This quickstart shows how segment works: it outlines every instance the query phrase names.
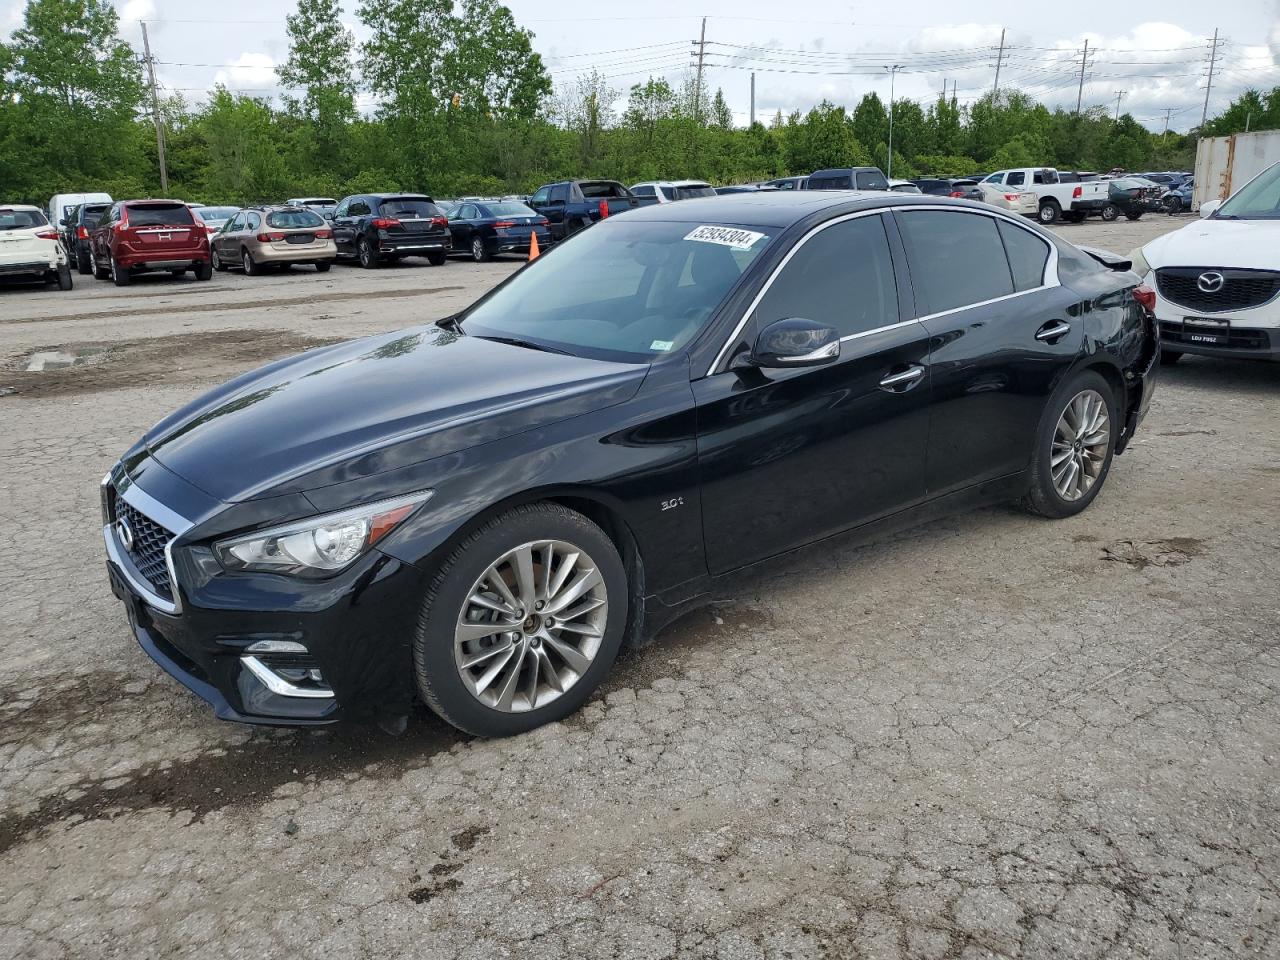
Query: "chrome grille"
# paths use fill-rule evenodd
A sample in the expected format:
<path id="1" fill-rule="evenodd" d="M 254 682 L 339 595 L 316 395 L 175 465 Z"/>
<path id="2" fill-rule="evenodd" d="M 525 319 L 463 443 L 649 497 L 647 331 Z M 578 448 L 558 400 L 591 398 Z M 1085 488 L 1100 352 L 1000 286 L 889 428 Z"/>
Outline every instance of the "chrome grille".
<path id="1" fill-rule="evenodd" d="M 1204 267 L 1171 267 L 1156 270 L 1156 276 L 1159 293 L 1170 302 L 1200 313 L 1210 313 L 1253 308 L 1266 303 L 1280 294 L 1280 272 L 1263 270 L 1219 269 Z M 1223 278 L 1222 288 L 1209 292 L 1200 289 L 1199 280 L 1204 273 L 1220 273 Z"/>
<path id="2" fill-rule="evenodd" d="M 173 537 L 173 533 L 140 512 L 113 492 L 113 514 L 116 521 L 123 520 L 129 526 L 133 539 L 133 548 L 125 552 L 138 572 L 159 596 L 166 600 L 173 600 L 165 548 Z"/>

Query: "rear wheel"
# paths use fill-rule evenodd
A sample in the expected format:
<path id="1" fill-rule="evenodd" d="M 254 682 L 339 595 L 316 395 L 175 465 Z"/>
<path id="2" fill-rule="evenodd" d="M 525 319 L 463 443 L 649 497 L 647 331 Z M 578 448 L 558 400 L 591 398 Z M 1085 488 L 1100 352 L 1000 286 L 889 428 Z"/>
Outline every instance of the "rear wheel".
<path id="1" fill-rule="evenodd" d="M 1166 212 L 1170 215 L 1178 215 L 1182 210 L 1183 204 L 1181 198 L 1175 194 L 1166 199 L 1165 204 Z"/>
<path id="2" fill-rule="evenodd" d="M 1162 349 L 1160 355 L 1160 361 L 1162 365 L 1174 365 L 1182 358 L 1183 354 L 1177 351 Z"/>
<path id="3" fill-rule="evenodd" d="M 540 503 L 520 507 L 490 521 L 464 540 L 444 563 L 427 594 L 413 644 L 415 674 L 422 697 L 439 716 L 460 729 L 480 736 L 503 736 L 524 732 L 572 713 L 591 695 L 609 670 L 623 639 L 629 601 L 625 569 L 614 543 L 591 520 L 558 504 Z"/>
<path id="4" fill-rule="evenodd" d="M 243 269 L 246 275 L 255 276 L 260 274 L 261 268 L 254 259 L 248 248 L 242 248 L 241 260 Z"/>
<path id="5" fill-rule="evenodd" d="M 1102 221 L 1111 222 L 1117 219 L 1119 214 L 1119 209 L 1114 203 L 1107 203 L 1102 209 L 1100 213 Z"/>
<path id="6" fill-rule="evenodd" d="M 81 250 L 77 252 L 77 269 L 80 274 L 87 275 L 93 272 L 90 255 L 87 251 Z"/>
<path id="7" fill-rule="evenodd" d="M 1130 221 L 1139 221 L 1143 213 L 1139 212 L 1135 212 L 1133 213 L 1127 213 L 1126 218 Z"/>
<path id="8" fill-rule="evenodd" d="M 127 268 L 122 268 L 113 256 L 110 261 L 110 277 L 116 286 L 127 286 L 131 281 L 131 276 Z"/>
<path id="9" fill-rule="evenodd" d="M 434 266 L 440 266 L 445 264 L 447 258 L 445 252 L 432 252 L 427 254 L 427 258 L 430 264 Z"/>
<path id="10" fill-rule="evenodd" d="M 478 263 L 488 262 L 491 258 L 491 255 L 486 248 L 482 239 L 478 236 L 472 238 L 471 247 L 471 254 L 474 261 Z"/>
<path id="11" fill-rule="evenodd" d="M 315 267 L 317 272 L 327 272 L 331 269 L 332 261 L 325 260 L 315 262 Z"/>
<path id="12" fill-rule="evenodd" d="M 361 237 L 357 245 L 357 253 L 360 266 L 366 269 L 374 269 L 380 266 L 379 258 L 367 239 L 368 238 Z"/>
<path id="13" fill-rule="evenodd" d="M 101 266 L 95 258 L 92 261 L 93 273 L 96 280 L 106 280 L 111 278 L 111 271 L 109 266 L 105 267 Z"/>
<path id="14" fill-rule="evenodd" d="M 1102 488 L 1111 465 L 1117 433 L 1116 400 L 1111 386 L 1097 371 L 1087 370 L 1076 375 L 1055 390 L 1042 418 L 1031 463 L 1031 485 L 1022 503 L 1030 511 L 1045 517 L 1062 518 L 1074 515 L 1086 509 Z"/>
<path id="15" fill-rule="evenodd" d="M 1050 199 L 1041 203 L 1038 209 L 1038 219 L 1041 224 L 1053 224 L 1061 217 L 1061 209 L 1057 201 Z"/>

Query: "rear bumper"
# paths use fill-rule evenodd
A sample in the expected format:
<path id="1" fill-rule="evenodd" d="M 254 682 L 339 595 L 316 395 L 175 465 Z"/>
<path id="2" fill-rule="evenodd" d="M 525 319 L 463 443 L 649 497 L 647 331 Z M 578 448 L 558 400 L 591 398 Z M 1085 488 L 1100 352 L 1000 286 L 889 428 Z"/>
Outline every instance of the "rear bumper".
<path id="1" fill-rule="evenodd" d="M 8 263 L 0 262 L 0 276 L 42 276 L 58 269 L 59 263 L 46 260 L 15 262 Z"/>
<path id="2" fill-rule="evenodd" d="M 183 269 L 189 269 L 200 263 L 210 262 L 210 254 L 207 248 L 203 250 L 144 253 L 131 252 L 115 253 L 116 261 L 123 268 L 133 271 Z"/>
<path id="3" fill-rule="evenodd" d="M 400 238 L 400 237 L 379 236 L 377 249 L 382 253 L 401 253 L 411 255 L 433 252 L 448 251 L 452 249 L 452 236 L 446 233 L 441 235 L 430 235 Z"/>
<path id="4" fill-rule="evenodd" d="M 336 246 L 333 240 L 322 241 L 303 244 L 293 244 L 283 243 L 261 244 L 250 250 L 255 260 L 266 263 L 291 262 L 309 262 L 319 260 L 331 260 L 336 258 L 337 254 Z"/>

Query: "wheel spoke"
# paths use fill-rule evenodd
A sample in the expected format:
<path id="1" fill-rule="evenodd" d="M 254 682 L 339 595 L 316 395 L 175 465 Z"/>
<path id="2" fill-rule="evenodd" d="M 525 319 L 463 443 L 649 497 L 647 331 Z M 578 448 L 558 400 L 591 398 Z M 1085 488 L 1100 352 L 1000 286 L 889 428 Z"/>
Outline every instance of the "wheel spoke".
<path id="1" fill-rule="evenodd" d="M 535 599 L 536 590 L 534 577 L 532 543 L 520 549 L 512 559 L 512 565 L 520 594 L 519 600 L 525 610 L 531 609 Z"/>
<path id="2" fill-rule="evenodd" d="M 560 656 L 568 666 L 580 676 L 589 668 L 591 660 L 570 644 L 556 638 L 548 638 L 546 644 Z"/>
<path id="3" fill-rule="evenodd" d="M 544 648 L 539 649 L 536 654 L 541 664 L 542 673 L 546 680 L 549 686 L 561 694 L 566 689 Z"/>
<path id="4" fill-rule="evenodd" d="M 519 608 L 519 602 L 495 567 L 490 567 L 486 574 L 483 582 L 489 583 L 501 597 L 503 601 L 509 605 L 513 613 Z"/>
<path id="5" fill-rule="evenodd" d="M 517 609 L 514 605 L 509 605 L 499 600 L 495 600 L 486 594 L 478 592 L 474 592 L 470 598 L 470 603 L 493 611 L 509 617 L 514 617 Z"/>
<path id="6" fill-rule="evenodd" d="M 554 559 L 554 543 L 549 542 L 544 545 L 542 556 L 541 584 L 538 595 L 539 599 L 545 599 L 551 596 L 553 592 L 550 588 L 550 584 Z"/>
<path id="7" fill-rule="evenodd" d="M 497 691 L 497 705 L 499 709 L 506 711 L 511 710 L 527 648 L 525 644 L 520 644 L 513 659 L 514 663 Z"/>
<path id="8" fill-rule="evenodd" d="M 472 668 L 500 654 L 508 653 L 514 645 L 508 638 L 506 645 L 502 645 L 496 644 L 477 653 L 466 657 L 462 660 L 461 666 L 466 669 Z"/>
<path id="9" fill-rule="evenodd" d="M 549 602 L 547 608 L 550 613 L 555 613 L 564 609 L 584 595 L 603 581 L 599 573 L 595 568 L 587 568 L 582 571 L 569 585 L 555 595 Z"/>
<path id="10" fill-rule="evenodd" d="M 486 670 L 481 677 L 474 681 L 474 688 L 477 696 L 485 692 L 492 683 L 505 669 L 512 659 L 517 649 L 514 644 L 504 650 L 504 656 L 500 659 L 494 661 Z"/>
<path id="11" fill-rule="evenodd" d="M 539 682 L 539 676 L 542 659 L 540 650 L 530 650 L 527 659 L 529 667 L 529 677 L 524 686 L 525 697 L 531 709 L 537 707 L 537 693 Z"/>
<path id="12" fill-rule="evenodd" d="M 556 596 L 562 588 L 575 569 L 580 555 L 576 552 L 572 552 L 565 555 L 562 559 L 560 566 L 555 572 L 554 578 L 550 581 L 546 595 L 548 600 Z"/>
<path id="13" fill-rule="evenodd" d="M 465 622 L 459 623 L 455 631 L 455 641 L 460 644 L 481 639 L 502 633 L 511 632 L 516 626 L 510 623 L 497 622 L 475 623 Z"/>

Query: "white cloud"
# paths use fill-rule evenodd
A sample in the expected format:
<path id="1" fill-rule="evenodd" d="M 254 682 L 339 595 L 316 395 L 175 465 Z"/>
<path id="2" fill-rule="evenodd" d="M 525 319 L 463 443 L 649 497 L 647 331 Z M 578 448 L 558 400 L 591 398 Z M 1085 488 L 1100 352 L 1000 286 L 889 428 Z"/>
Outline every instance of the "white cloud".
<path id="1" fill-rule="evenodd" d="M 232 90 L 245 90 L 256 91 L 266 88 L 274 88 L 277 84 L 274 61 L 270 55 L 262 53 L 242 52 L 229 68 L 219 70 L 214 77 L 214 84 L 222 84 Z"/>

